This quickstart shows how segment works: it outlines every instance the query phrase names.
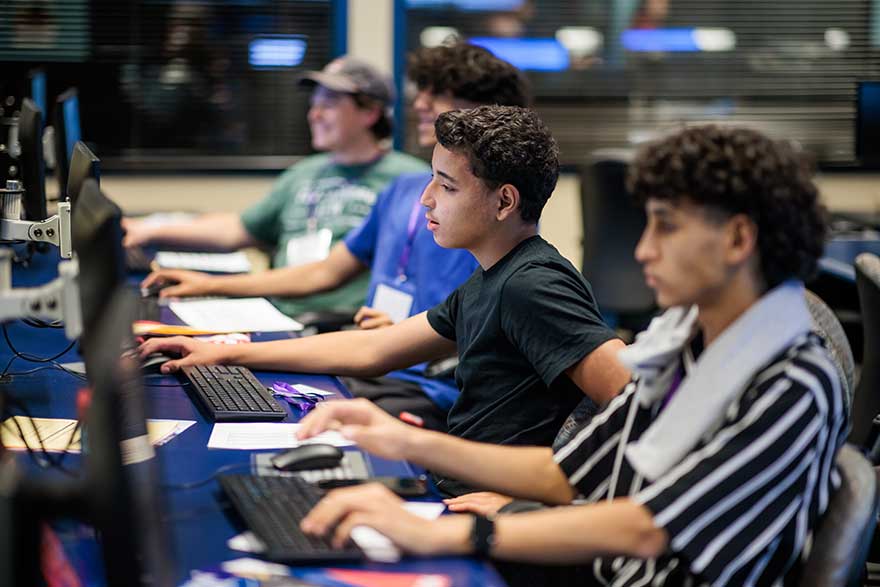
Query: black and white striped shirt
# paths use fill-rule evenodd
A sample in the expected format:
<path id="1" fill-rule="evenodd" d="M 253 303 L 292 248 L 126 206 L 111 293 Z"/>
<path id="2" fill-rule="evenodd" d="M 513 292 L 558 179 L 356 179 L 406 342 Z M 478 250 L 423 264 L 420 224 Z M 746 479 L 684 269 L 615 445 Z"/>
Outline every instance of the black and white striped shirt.
<path id="1" fill-rule="evenodd" d="M 659 405 L 645 406 L 634 400 L 635 384 L 631 384 L 600 413 L 586 423 L 554 457 L 587 503 L 626 496 L 650 509 L 656 525 L 669 533 L 668 552 L 657 559 L 599 558 L 592 565 L 597 584 L 614 586 L 713 585 L 718 587 L 747 585 L 776 586 L 795 578 L 811 542 L 812 532 L 841 479 L 833 461 L 848 432 L 839 377 L 821 342 L 815 335 L 806 335 L 760 371 L 738 401 L 731 406 L 721 427 L 705 437 L 689 455 L 653 483 L 639 476 L 629 464 L 622 449 L 642 435 L 659 412 Z M 682 358 L 685 376 L 694 363 L 689 349 Z"/>

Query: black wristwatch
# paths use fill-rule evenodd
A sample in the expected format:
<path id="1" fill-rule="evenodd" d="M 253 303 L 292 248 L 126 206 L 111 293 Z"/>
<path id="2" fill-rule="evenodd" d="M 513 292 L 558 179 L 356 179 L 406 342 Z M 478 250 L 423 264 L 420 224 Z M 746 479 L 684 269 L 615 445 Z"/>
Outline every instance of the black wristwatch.
<path id="1" fill-rule="evenodd" d="M 479 515 L 473 515 L 474 521 L 471 534 L 471 542 L 473 549 L 473 555 L 480 557 L 489 557 L 491 549 L 495 543 L 495 530 L 494 517 L 486 517 Z"/>

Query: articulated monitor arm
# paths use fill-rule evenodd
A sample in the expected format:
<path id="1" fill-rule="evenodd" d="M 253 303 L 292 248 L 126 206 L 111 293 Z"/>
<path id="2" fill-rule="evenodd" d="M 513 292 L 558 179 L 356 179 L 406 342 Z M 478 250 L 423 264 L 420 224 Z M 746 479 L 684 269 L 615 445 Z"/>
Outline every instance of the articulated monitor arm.
<path id="1" fill-rule="evenodd" d="M 18 181 L 8 180 L 5 189 L 0 189 L 2 197 L 2 218 L 0 218 L 0 241 L 26 241 L 51 243 L 59 247 L 61 257 L 68 259 L 72 257 L 71 211 L 71 203 L 66 201 L 58 203 L 58 211 L 56 215 L 41 221 L 30 221 L 20 220 L 20 202 L 23 191 Z"/>
<path id="2" fill-rule="evenodd" d="M 45 285 L 32 288 L 11 288 L 11 275 L 12 251 L 8 249 L 0 249 L 0 322 L 24 318 L 35 318 L 53 321 L 61 319 L 64 323 L 66 337 L 70 340 L 76 339 L 82 333 L 82 318 L 79 299 L 78 272 L 78 261 L 74 259 L 60 262 L 58 266 L 59 277 Z"/>

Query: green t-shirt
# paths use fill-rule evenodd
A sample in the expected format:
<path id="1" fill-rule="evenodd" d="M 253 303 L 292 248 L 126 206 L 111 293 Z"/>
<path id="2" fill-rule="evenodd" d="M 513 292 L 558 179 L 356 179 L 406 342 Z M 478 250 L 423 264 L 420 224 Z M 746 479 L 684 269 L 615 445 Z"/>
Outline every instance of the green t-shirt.
<path id="1" fill-rule="evenodd" d="M 426 171 L 426 162 L 406 154 L 390 151 L 374 162 L 360 165 L 343 165 L 332 162 L 330 154 L 320 154 L 308 157 L 289 168 L 281 175 L 266 198 L 243 212 L 240 219 L 247 231 L 255 238 L 274 247 L 273 267 L 287 266 L 287 241 L 307 234 L 311 208 L 317 230 L 328 229 L 332 232 L 332 245 L 339 241 L 352 229 L 360 225 L 362 220 L 370 211 L 379 192 L 401 173 Z M 357 309 L 365 301 L 369 280 L 369 272 L 365 273 L 337 290 L 299 298 L 283 298 L 272 301 L 285 313 L 292 316 L 308 311 Z"/>

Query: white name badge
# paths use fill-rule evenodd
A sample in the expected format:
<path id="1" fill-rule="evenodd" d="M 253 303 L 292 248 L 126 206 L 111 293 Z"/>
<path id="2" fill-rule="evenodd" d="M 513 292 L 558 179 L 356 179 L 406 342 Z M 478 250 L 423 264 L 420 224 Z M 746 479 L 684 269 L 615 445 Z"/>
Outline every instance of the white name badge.
<path id="1" fill-rule="evenodd" d="M 329 254 L 332 238 L 332 231 L 326 227 L 319 230 L 289 239 L 286 248 L 286 260 L 287 266 L 295 266 L 318 261 L 325 259 Z"/>
<path id="2" fill-rule="evenodd" d="M 409 317 L 413 302 L 413 296 L 407 293 L 384 284 L 379 284 L 376 289 L 374 294 L 372 307 L 389 315 L 393 323 L 397 323 Z"/>

